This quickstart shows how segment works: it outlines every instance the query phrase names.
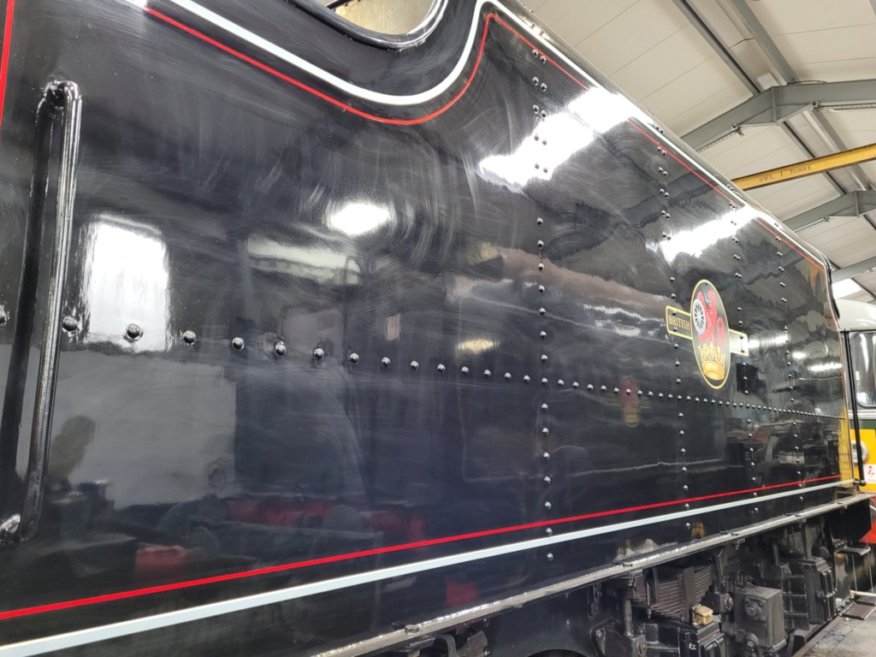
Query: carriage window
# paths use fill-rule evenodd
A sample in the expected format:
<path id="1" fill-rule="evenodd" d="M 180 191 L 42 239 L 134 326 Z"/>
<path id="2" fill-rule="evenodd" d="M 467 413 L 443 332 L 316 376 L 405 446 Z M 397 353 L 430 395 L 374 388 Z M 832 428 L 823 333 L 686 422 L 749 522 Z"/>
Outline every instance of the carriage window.
<path id="1" fill-rule="evenodd" d="M 362 28 L 389 35 L 401 35 L 414 31 L 427 19 L 433 8 L 440 0 L 318 0 L 341 17 Z"/>
<path id="2" fill-rule="evenodd" d="M 852 334 L 852 361 L 858 404 L 863 407 L 876 408 L 876 364 L 874 360 L 876 356 L 876 332 L 869 331 Z"/>

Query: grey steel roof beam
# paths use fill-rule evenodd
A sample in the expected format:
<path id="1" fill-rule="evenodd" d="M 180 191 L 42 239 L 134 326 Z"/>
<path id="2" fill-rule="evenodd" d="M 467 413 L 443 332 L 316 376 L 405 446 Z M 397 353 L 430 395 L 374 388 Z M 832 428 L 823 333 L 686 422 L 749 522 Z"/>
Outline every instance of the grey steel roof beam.
<path id="1" fill-rule="evenodd" d="M 787 227 L 793 230 L 800 230 L 835 216 L 859 216 L 876 209 L 876 191 L 856 191 L 844 194 L 807 211 L 790 218 L 784 222 Z"/>
<path id="2" fill-rule="evenodd" d="M 836 283 L 843 280 L 849 279 L 874 269 L 876 269 L 876 257 L 871 257 L 862 261 L 837 270 L 832 273 L 832 282 Z"/>
<path id="3" fill-rule="evenodd" d="M 811 83 L 772 87 L 756 95 L 683 136 L 684 140 L 696 149 L 701 149 L 731 133 L 737 132 L 744 126 L 772 124 L 781 122 L 802 111 L 838 105 L 848 106 L 859 104 L 863 105 L 876 103 L 876 79 L 850 81 Z"/>

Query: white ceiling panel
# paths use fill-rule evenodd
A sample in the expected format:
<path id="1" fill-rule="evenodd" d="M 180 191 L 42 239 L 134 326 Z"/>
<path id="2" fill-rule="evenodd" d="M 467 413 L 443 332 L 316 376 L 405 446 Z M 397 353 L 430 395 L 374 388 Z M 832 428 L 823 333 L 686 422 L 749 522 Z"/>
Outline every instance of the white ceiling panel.
<path id="1" fill-rule="evenodd" d="M 575 44 L 576 48 L 589 60 L 610 76 L 620 69 L 641 56 L 688 25 L 683 15 L 668 0 L 640 0 L 608 22 L 595 32 Z M 579 13 L 586 17 L 589 12 L 589 3 L 578 2 Z M 654 67 L 655 72 L 665 63 L 655 60 Z M 552 0 L 544 7 L 549 7 L 551 3 L 559 0 Z"/>
<path id="2" fill-rule="evenodd" d="M 876 23 L 876 13 L 870 0 L 757 0 L 748 3 L 757 17 L 772 36 L 787 34 L 814 32 Z"/>
<path id="3" fill-rule="evenodd" d="M 751 93 L 671 0 L 531 0 L 528 4 L 543 21 L 655 117 L 677 133 L 683 135 L 749 98 Z M 800 80 L 842 80 L 876 78 L 876 0 L 746 0 Z M 779 126 L 745 127 L 742 135 L 732 135 L 700 152 L 710 165 L 732 178 L 807 159 L 808 153 Z M 774 66 L 732 9 L 729 0 L 687 0 L 750 78 L 763 88 L 779 83 Z M 876 255 L 876 230 L 862 217 L 842 217 L 803 230 L 801 235 L 841 267 Z M 785 220 L 837 197 L 838 192 L 826 176 L 820 175 L 750 191 L 751 197 L 777 217 Z M 821 112 L 823 117 L 850 148 L 876 142 L 876 109 Z M 822 131 L 808 119 L 798 115 L 789 124 L 817 155 L 833 152 Z M 835 171 L 835 178 L 845 190 L 858 189 L 849 169 Z M 869 290 L 876 291 L 876 272 L 855 277 L 868 291 L 859 296 L 870 301 Z M 876 162 L 860 165 L 859 170 L 876 182 Z"/>
<path id="4" fill-rule="evenodd" d="M 588 0 L 585 4 L 579 0 L 543 0 L 537 3 L 527 3 L 537 17 L 548 25 L 567 42 L 574 45 L 596 32 L 638 2 L 640 0 Z M 592 64 L 600 65 L 594 60 Z"/>
<path id="5" fill-rule="evenodd" d="M 837 217 L 800 231 L 801 236 L 819 249 L 833 262 L 841 267 L 851 265 L 870 257 L 876 256 L 876 240 L 873 239 L 874 229 L 862 217 Z"/>

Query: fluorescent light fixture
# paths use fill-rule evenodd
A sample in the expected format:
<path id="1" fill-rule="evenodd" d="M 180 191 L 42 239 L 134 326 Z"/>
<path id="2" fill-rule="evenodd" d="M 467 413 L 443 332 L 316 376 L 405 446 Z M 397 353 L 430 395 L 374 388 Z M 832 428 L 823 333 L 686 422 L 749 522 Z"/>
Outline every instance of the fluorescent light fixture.
<path id="1" fill-rule="evenodd" d="M 356 237 L 373 231 L 390 221 L 391 215 L 387 207 L 364 201 L 354 201 L 348 203 L 335 212 L 329 215 L 327 223 L 329 228 L 343 233 L 351 237 Z"/>

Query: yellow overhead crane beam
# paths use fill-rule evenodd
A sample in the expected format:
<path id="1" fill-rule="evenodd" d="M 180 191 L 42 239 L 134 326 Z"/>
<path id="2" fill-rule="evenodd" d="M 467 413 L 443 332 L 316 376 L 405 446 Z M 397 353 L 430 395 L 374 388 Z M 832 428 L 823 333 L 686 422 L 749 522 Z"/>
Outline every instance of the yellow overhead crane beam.
<path id="1" fill-rule="evenodd" d="M 822 157 L 811 159 L 738 178 L 732 181 L 743 190 L 752 189 L 819 173 L 876 159 L 876 144 L 861 147 Z"/>

